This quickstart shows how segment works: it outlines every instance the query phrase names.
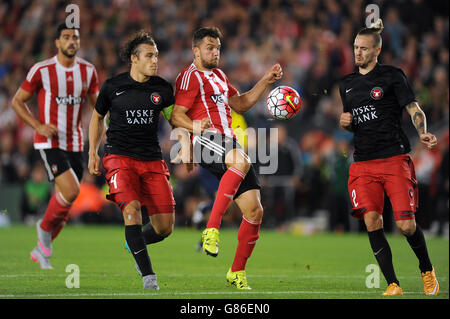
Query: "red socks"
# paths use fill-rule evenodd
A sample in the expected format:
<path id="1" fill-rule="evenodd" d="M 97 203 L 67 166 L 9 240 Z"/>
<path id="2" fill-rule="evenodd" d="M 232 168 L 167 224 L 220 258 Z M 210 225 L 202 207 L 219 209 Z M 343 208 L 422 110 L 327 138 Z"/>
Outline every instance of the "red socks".
<path id="1" fill-rule="evenodd" d="M 221 224 L 222 218 L 231 201 L 232 201 L 242 181 L 245 177 L 245 174 L 241 171 L 232 167 L 230 167 L 224 174 L 221 179 L 219 185 L 216 198 L 213 205 L 210 218 L 207 225 L 207 228 L 214 228 L 219 229 Z"/>
<path id="2" fill-rule="evenodd" d="M 54 239 L 59 233 L 63 227 L 68 218 L 68 213 L 71 205 L 62 197 L 61 193 L 58 192 L 53 195 L 50 200 L 46 211 L 43 218 L 40 226 L 43 230 L 48 232 L 52 232 L 52 239 Z"/>
<path id="3" fill-rule="evenodd" d="M 231 201 L 232 201 L 242 181 L 245 177 L 245 174 L 241 171 L 232 167 L 231 166 L 224 174 L 221 179 L 214 204 L 211 212 L 211 216 L 206 227 L 219 229 L 221 224 L 222 218 Z M 259 236 L 259 232 L 261 221 L 249 221 L 244 216 L 238 232 L 238 244 L 234 260 L 231 269 L 233 272 L 246 269 L 245 267 L 247 260 L 251 255 Z"/>
<path id="4" fill-rule="evenodd" d="M 257 241 L 259 237 L 259 232 L 261 221 L 249 221 L 244 216 L 238 232 L 238 243 L 236 252 L 234 260 L 231 269 L 232 272 L 244 270 L 247 260 L 251 255 Z"/>

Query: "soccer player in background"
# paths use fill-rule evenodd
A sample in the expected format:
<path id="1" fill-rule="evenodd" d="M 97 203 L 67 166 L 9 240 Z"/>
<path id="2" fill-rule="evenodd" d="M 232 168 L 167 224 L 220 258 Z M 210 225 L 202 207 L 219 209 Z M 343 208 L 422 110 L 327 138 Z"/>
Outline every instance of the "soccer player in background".
<path id="1" fill-rule="evenodd" d="M 64 24 L 60 24 L 57 29 L 55 44 L 57 48 L 57 55 L 36 64 L 30 69 L 26 78 L 13 98 L 12 107 L 22 120 L 36 130 L 34 141 L 34 148 L 39 151 L 46 168 L 49 181 L 55 182 L 55 191 L 49 202 L 47 209 L 42 219 L 37 222 L 37 245 L 32 251 L 30 255 L 33 260 L 39 263 L 42 269 L 52 269 L 49 259 L 53 255 L 52 242 L 58 235 L 68 219 L 69 210 L 79 193 L 81 180 L 84 168 L 82 156 L 83 146 L 83 137 L 81 125 L 81 118 L 83 102 L 86 96 L 91 106 L 96 103 L 98 92 L 98 81 L 96 69 L 92 64 L 76 56 L 80 46 L 80 37 L 79 30 L 75 28 L 69 28 Z M 31 98 L 36 92 L 39 110 L 38 118 L 34 117 L 26 104 Z"/>
<path id="2" fill-rule="evenodd" d="M 421 142 L 431 149 L 438 143 L 436 137 L 427 131 L 426 118 L 419 105 L 412 89 L 401 69 L 391 66 L 378 64 L 377 59 L 381 51 L 382 42 L 381 34 L 383 27 L 381 18 L 374 26 L 360 30 L 354 41 L 355 64 L 359 70 L 348 75 L 341 80 L 339 88 L 343 105 L 343 112 L 340 117 L 340 126 L 354 133 L 354 161 L 349 170 L 348 190 L 353 207 L 353 216 L 364 220 L 373 252 L 388 285 L 384 295 L 402 295 L 402 290 L 394 271 L 391 250 L 383 229 L 383 215 L 384 192 L 389 196 L 397 226 L 404 235 L 419 261 L 419 265 L 426 295 L 437 295 L 440 288 L 429 257 L 423 232 L 415 220 L 415 214 L 418 202 L 417 183 L 413 163 L 409 153 L 411 149 L 409 141 L 401 127 L 402 110 L 406 108 L 418 133 Z"/>
<path id="3" fill-rule="evenodd" d="M 106 172 L 105 177 L 109 186 L 109 194 L 107 198 L 114 202 L 121 208 L 124 218 L 126 243 L 135 260 L 137 270 L 142 277 L 144 289 L 159 289 L 146 246 L 161 241 L 172 233 L 174 221 L 174 207 L 175 203 L 169 181 L 169 170 L 163 159 L 157 135 L 160 111 L 169 120 L 169 110 L 173 109 L 174 97 L 172 85 L 157 75 L 158 49 L 152 37 L 144 31 L 140 31 L 127 43 L 121 57 L 131 65 L 130 71 L 120 74 L 109 79 L 102 86 L 89 126 L 89 172 L 94 175 L 100 175 L 100 161 L 98 150 L 104 131 L 104 118 L 109 111 L 109 127 L 106 132 L 107 138 L 103 163 Z M 142 220 L 141 209 L 145 205 L 151 221 L 142 229 Z"/>
<path id="4" fill-rule="evenodd" d="M 218 253 L 219 233 L 222 217 L 231 201 L 234 200 L 244 215 L 238 233 L 238 244 L 234 260 L 226 276 L 228 283 L 235 286 L 239 289 L 252 289 L 248 286 L 245 270 L 247 260 L 251 255 L 259 236 L 259 231 L 262 219 L 263 213 L 260 197 L 260 185 L 257 175 L 249 158 L 237 141 L 231 125 L 231 109 L 242 115 L 252 107 L 269 87 L 273 83 L 282 77 L 282 70 L 279 64 L 272 66 L 252 89 L 241 95 L 229 82 L 223 71 L 218 68 L 221 43 L 221 33 L 216 27 L 198 29 L 194 34 L 192 44 L 194 56 L 194 60 L 191 65 L 178 75 L 176 82 L 175 104 L 172 115 L 172 124 L 177 127 L 185 128 L 194 135 L 192 140 L 194 157 L 201 166 L 207 169 L 220 180 L 218 190 L 206 228 L 202 233 L 203 249 L 207 254 L 216 257 Z M 210 158 L 206 161 L 204 155 L 209 152 Z"/>

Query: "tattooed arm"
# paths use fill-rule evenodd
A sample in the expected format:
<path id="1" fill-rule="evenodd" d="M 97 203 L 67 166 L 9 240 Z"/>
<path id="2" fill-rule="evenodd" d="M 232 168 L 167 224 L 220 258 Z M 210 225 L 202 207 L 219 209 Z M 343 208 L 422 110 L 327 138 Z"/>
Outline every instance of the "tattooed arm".
<path id="1" fill-rule="evenodd" d="M 426 117 L 424 113 L 417 102 L 412 102 L 406 105 L 405 107 L 407 111 L 411 116 L 412 122 L 416 129 L 419 135 L 421 142 L 425 144 L 429 148 L 431 149 L 437 145 L 437 141 L 436 137 L 432 134 L 427 132 L 427 128 Z"/>

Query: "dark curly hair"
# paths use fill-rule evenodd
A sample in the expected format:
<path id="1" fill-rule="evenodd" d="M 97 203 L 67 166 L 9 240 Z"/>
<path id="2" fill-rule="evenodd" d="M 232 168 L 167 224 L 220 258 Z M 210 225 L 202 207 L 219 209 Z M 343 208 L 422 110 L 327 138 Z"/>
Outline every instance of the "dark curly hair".
<path id="1" fill-rule="evenodd" d="M 132 36 L 122 49 L 120 55 L 123 61 L 129 63 L 127 64 L 131 64 L 131 55 L 139 56 L 139 50 L 138 48 L 140 44 L 148 44 L 153 46 L 157 46 L 154 40 L 150 34 L 143 30 L 140 30 Z"/>

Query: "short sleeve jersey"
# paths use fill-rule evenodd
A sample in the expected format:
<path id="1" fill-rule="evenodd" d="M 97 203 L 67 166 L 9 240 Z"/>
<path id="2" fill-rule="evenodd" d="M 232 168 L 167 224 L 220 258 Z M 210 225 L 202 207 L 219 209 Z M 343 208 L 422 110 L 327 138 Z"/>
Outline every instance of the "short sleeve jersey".
<path id="1" fill-rule="evenodd" d="M 392 66 L 377 64 L 374 69 L 364 75 L 357 72 L 352 73 L 343 78 L 338 85 L 343 105 L 344 112 L 349 112 L 353 115 L 352 129 L 354 133 L 354 144 L 355 148 L 354 161 L 363 161 L 382 158 L 386 158 L 406 153 L 411 150 L 409 141 L 401 127 L 402 111 L 406 105 L 416 100 L 415 95 L 402 70 Z"/>
<path id="2" fill-rule="evenodd" d="M 39 122 L 47 124 L 52 124 L 58 128 L 58 135 L 50 139 L 35 132 L 34 145 L 34 149 L 46 149 L 57 148 L 71 152 L 82 152 L 84 139 L 81 124 L 81 116 L 83 112 L 82 108 L 87 95 L 98 93 L 98 77 L 95 67 L 87 61 L 76 56 L 73 67 L 67 68 L 60 64 L 56 55 L 52 58 L 39 62 L 32 66 L 28 73 L 26 78 L 21 85 L 22 89 L 30 93 L 36 93 L 39 110 Z"/>
<path id="3" fill-rule="evenodd" d="M 153 76 L 147 81 L 142 83 L 138 82 L 131 78 L 130 74 L 127 72 L 118 75 L 107 80 L 102 87 L 99 94 L 95 108 L 99 114 L 105 115 L 110 111 L 110 120 L 108 129 L 106 133 L 107 139 L 105 146 L 105 153 L 124 155 L 143 160 L 162 160 L 162 155 L 157 135 L 158 129 L 159 115 L 163 108 L 173 105 L 174 101 L 174 95 L 172 85 L 161 77 L 157 76 Z"/>
<path id="4" fill-rule="evenodd" d="M 210 71 L 199 71 L 193 63 L 189 67 L 179 74 L 176 81 L 175 104 L 188 108 L 187 115 L 191 120 L 199 120 L 209 117 L 212 123 L 211 128 L 226 136 L 235 137 L 231 124 L 232 120 L 231 109 L 227 100 L 238 93 L 237 89 L 231 85 L 226 75 L 222 70 L 215 68 Z"/>

